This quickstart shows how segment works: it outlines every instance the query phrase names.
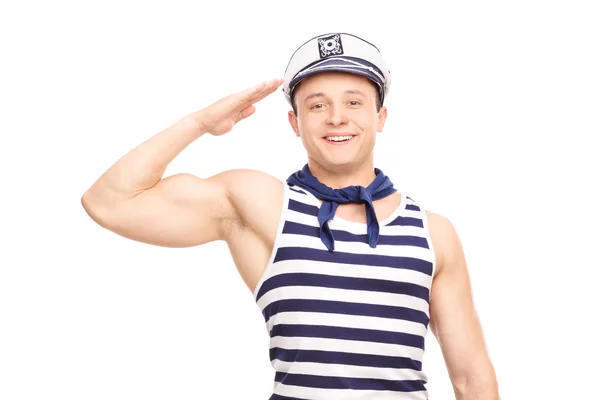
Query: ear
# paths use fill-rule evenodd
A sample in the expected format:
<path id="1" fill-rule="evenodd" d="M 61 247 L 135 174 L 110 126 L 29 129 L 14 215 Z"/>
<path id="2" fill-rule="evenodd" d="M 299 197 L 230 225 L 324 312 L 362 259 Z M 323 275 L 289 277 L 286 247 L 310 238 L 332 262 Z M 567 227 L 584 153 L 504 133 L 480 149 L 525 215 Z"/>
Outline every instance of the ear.
<path id="1" fill-rule="evenodd" d="M 288 114 L 288 120 L 297 137 L 300 137 L 300 135 L 298 127 L 298 121 L 297 117 L 293 111 L 289 111 Z"/>
<path id="2" fill-rule="evenodd" d="M 378 114 L 377 131 L 382 133 L 388 113 L 387 112 L 387 108 L 384 106 L 382 106 Z"/>

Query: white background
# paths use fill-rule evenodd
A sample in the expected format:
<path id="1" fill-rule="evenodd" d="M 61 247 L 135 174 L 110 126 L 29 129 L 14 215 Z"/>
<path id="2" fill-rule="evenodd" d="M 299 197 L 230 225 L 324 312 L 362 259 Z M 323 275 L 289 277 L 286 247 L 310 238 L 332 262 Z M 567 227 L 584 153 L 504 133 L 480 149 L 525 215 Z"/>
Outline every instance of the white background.
<path id="1" fill-rule="evenodd" d="M 393 10 L 383 2 L 335 1 L 208 3 L 199 0 L 187 2 L 11 2 L 0 7 L 0 162 L 2 166 L 0 280 L 0 400 L 191 399 L 268 399 L 274 374 L 269 362 L 267 332 L 259 310 L 235 269 L 224 242 L 186 249 L 167 249 L 129 241 L 95 224 L 80 205 L 81 194 L 117 159 L 186 114 L 267 79 L 281 77 L 293 50 L 317 34 L 341 31 L 357 34 L 379 46 L 394 79 L 386 102 L 390 117 L 376 147 L 376 165 L 389 175 L 396 186 L 428 209 L 448 217 L 458 229 L 467 257 L 476 302 L 503 399 L 600 399 L 598 383 L 598 268 L 600 93 L 600 15 L 593 1 L 397 2 Z M 241 167 L 260 169 L 283 179 L 303 165 L 307 154 L 287 123 L 288 107 L 279 91 L 257 104 L 257 113 L 223 137 L 201 137 L 172 162 L 165 175 L 186 171 L 205 178 L 222 170 Z M 424 365 L 432 400 L 454 398 L 438 344 L 429 334 Z"/>

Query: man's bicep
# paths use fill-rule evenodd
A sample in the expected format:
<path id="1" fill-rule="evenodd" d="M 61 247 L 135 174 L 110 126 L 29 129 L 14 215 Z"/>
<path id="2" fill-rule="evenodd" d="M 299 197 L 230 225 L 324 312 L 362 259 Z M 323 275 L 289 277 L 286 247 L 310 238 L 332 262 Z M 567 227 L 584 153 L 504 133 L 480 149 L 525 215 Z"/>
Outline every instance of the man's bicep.
<path id="1" fill-rule="evenodd" d="M 235 218 L 236 214 L 227 196 L 227 190 L 219 175 L 206 179 L 202 179 L 190 174 L 182 173 L 164 178 L 153 187 L 144 191 L 129 199 L 120 202 L 105 213 L 105 218 L 98 218 L 102 225 L 123 236 L 137 241 L 165 247 L 188 247 L 224 239 L 224 220 Z"/>

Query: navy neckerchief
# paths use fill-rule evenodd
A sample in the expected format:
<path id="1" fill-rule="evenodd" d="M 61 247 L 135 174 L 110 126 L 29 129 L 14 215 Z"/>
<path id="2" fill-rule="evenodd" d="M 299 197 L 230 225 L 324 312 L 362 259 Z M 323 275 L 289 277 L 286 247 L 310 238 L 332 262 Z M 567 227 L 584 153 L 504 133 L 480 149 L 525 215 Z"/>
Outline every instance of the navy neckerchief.
<path id="1" fill-rule="evenodd" d="M 303 188 L 319 199 L 323 201 L 317 215 L 320 228 L 320 238 L 330 252 L 334 250 L 334 239 L 333 234 L 328 225 L 328 221 L 334 217 L 339 204 L 354 203 L 365 203 L 368 230 L 367 235 L 368 243 L 370 247 L 375 248 L 378 242 L 379 234 L 379 225 L 372 202 L 376 200 L 384 198 L 397 191 L 388 177 L 384 175 L 382 171 L 376 168 L 374 169 L 376 176 L 374 180 L 368 187 L 358 186 L 350 186 L 340 189 L 333 189 L 321 183 L 317 178 L 313 176 L 306 163 L 303 169 L 293 174 L 287 179 L 287 183 Z"/>

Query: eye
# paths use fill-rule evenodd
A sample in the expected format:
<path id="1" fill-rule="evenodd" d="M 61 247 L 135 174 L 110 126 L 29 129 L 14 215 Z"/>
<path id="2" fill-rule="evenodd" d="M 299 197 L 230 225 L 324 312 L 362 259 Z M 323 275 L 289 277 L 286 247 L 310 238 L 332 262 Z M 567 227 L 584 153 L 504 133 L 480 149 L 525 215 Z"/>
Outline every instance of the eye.
<path id="1" fill-rule="evenodd" d="M 352 106 L 359 106 L 361 103 L 359 101 L 355 100 L 352 100 L 348 103 Z"/>
<path id="2" fill-rule="evenodd" d="M 316 104 L 310 107 L 312 109 L 321 109 L 325 106 L 323 105 L 325 104 L 320 103 Z"/>

